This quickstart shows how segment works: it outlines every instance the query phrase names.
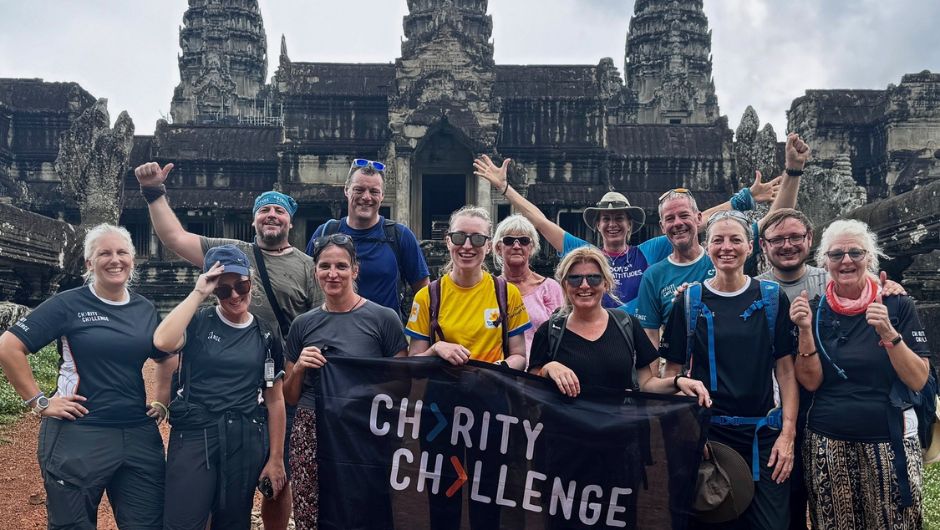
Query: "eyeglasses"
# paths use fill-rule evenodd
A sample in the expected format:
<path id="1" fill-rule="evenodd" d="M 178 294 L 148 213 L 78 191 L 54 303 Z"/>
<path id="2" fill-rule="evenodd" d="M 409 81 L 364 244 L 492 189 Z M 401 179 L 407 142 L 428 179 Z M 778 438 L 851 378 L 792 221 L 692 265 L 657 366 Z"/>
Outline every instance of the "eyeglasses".
<path id="1" fill-rule="evenodd" d="M 501 240 L 504 245 L 508 247 L 512 247 L 517 241 L 522 246 L 527 246 L 532 243 L 532 239 L 527 236 L 504 236 Z"/>
<path id="2" fill-rule="evenodd" d="M 354 159 L 351 165 L 351 169 L 356 168 L 367 168 L 367 167 L 379 172 L 384 172 L 386 166 L 380 162 L 370 160 L 366 159 Z"/>
<path id="3" fill-rule="evenodd" d="M 675 188 L 665 192 L 659 197 L 658 201 L 661 202 L 668 196 L 673 193 L 678 194 L 685 194 L 691 196 L 691 190 L 684 188 Z"/>
<path id="4" fill-rule="evenodd" d="M 591 287 L 596 287 L 601 284 L 604 279 L 601 274 L 569 274 L 565 279 L 570 287 L 577 288 L 581 286 L 583 281 L 587 281 L 587 284 Z"/>
<path id="5" fill-rule="evenodd" d="M 470 234 L 460 231 L 455 231 L 447 234 L 453 244 L 457 246 L 463 246 L 469 237 L 469 239 L 472 247 L 483 247 L 490 238 L 490 236 L 478 233 Z"/>
<path id="6" fill-rule="evenodd" d="M 331 243 L 338 246 L 347 246 L 352 244 L 352 239 L 349 235 L 341 233 L 337 233 L 326 236 L 319 237 L 314 241 L 313 252 L 313 256 L 315 260 L 326 246 Z"/>
<path id="7" fill-rule="evenodd" d="M 851 249 L 847 251 L 838 250 L 826 252 L 826 255 L 832 263 L 837 263 L 842 261 L 847 254 L 853 262 L 860 262 L 866 255 L 868 251 L 861 249 Z"/>
<path id="8" fill-rule="evenodd" d="M 243 295 L 248 294 L 251 290 L 251 279 L 240 281 L 232 285 L 224 284 L 218 285 L 213 292 L 216 297 L 220 300 L 225 300 L 232 296 L 233 291 L 239 295 Z"/>
<path id="9" fill-rule="evenodd" d="M 805 233 L 797 235 L 782 237 L 778 237 L 770 239 L 764 239 L 764 241 L 774 248 L 781 247 L 787 242 L 794 246 L 802 244 L 806 239 L 808 233 Z"/>

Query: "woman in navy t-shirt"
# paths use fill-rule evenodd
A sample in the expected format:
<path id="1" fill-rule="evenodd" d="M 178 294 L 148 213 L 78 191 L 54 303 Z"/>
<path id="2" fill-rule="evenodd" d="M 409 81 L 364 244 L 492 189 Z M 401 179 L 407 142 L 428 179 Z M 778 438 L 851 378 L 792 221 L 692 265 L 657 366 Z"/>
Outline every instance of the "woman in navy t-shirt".
<path id="1" fill-rule="evenodd" d="M 124 228 L 102 223 L 88 232 L 83 243 L 87 285 L 56 294 L 14 325 L 0 337 L 0 366 L 28 407 L 43 418 L 39 433 L 38 458 L 44 483 L 49 527 L 93 528 L 96 524 L 98 503 L 106 490 L 119 528 L 162 529 L 164 457 L 163 446 L 154 418 L 162 419 L 162 408 L 148 408 L 141 370 L 147 358 L 163 363 L 167 356 L 153 347 L 152 335 L 159 321 L 154 305 L 126 287 L 134 275 L 134 247 L 128 232 Z M 34 380 L 25 355 L 37 351 L 55 339 L 61 358 L 56 392 L 50 397 L 44 396 Z"/>

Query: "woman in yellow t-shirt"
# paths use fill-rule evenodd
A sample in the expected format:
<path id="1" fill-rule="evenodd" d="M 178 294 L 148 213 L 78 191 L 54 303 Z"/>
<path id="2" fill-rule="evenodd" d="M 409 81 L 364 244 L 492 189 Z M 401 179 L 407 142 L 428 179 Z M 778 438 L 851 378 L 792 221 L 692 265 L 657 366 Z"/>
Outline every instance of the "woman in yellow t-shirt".
<path id="1" fill-rule="evenodd" d="M 441 333 L 434 338 L 431 331 L 429 287 L 424 287 L 416 294 L 405 332 L 411 339 L 409 350 L 411 356 L 438 356 L 455 365 L 465 364 L 469 359 L 505 364 L 519 370 L 524 370 L 526 365 L 524 332 L 532 326 L 517 286 L 507 283 L 506 315 L 508 326 L 508 347 L 504 354 L 502 329 L 494 277 L 483 269 L 484 259 L 491 250 L 491 236 L 492 224 L 487 210 L 474 206 L 465 206 L 452 214 L 446 239 L 450 260 L 443 270 L 445 274 L 440 278 L 440 296 L 438 323 Z"/>

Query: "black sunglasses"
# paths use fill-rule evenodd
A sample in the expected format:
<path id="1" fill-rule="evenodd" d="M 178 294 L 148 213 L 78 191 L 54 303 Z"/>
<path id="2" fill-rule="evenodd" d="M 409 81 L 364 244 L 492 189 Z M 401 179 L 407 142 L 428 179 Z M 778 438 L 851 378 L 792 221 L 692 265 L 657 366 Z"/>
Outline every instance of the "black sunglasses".
<path id="1" fill-rule="evenodd" d="M 509 247 L 514 246 L 515 242 L 519 242 L 521 246 L 527 246 L 532 243 L 532 239 L 527 236 L 504 236 L 501 240 L 504 245 Z"/>
<path id="2" fill-rule="evenodd" d="M 483 247 L 490 238 L 488 235 L 476 233 L 470 234 L 460 231 L 455 231 L 447 234 L 453 244 L 457 246 L 463 246 L 469 237 L 471 246 L 479 248 L 479 247 Z"/>
<path id="3" fill-rule="evenodd" d="M 352 237 L 346 234 L 340 233 L 336 233 L 326 236 L 320 236 L 314 241 L 313 252 L 313 256 L 315 260 L 323 249 L 329 244 L 333 244 L 339 246 L 348 246 L 352 244 Z"/>
<path id="4" fill-rule="evenodd" d="M 239 295 L 243 295 L 248 294 L 251 290 L 251 279 L 240 281 L 232 285 L 225 284 L 219 285 L 214 289 L 213 294 L 220 300 L 224 300 L 232 296 L 233 291 Z"/>
<path id="5" fill-rule="evenodd" d="M 351 168 L 365 168 L 367 167 L 379 172 L 384 172 L 386 166 L 380 162 L 370 160 L 366 159 L 354 159 L 352 162 Z"/>
<path id="6" fill-rule="evenodd" d="M 565 279 L 571 288 L 577 288 L 581 286 L 583 281 L 586 281 L 590 287 L 597 287 L 605 280 L 601 274 L 569 274 Z"/>

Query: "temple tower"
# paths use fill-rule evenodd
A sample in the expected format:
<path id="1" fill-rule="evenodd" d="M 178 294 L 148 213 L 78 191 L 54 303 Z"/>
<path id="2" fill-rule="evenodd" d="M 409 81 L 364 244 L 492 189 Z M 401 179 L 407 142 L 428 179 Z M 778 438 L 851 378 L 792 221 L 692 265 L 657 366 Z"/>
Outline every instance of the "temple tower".
<path id="1" fill-rule="evenodd" d="M 409 13 L 403 19 L 405 40 L 402 44 L 402 54 L 395 64 L 395 85 L 389 100 L 389 125 L 391 136 L 386 152 L 395 181 L 397 219 L 409 222 L 423 238 L 440 234 L 453 207 L 469 203 L 487 205 L 491 202 L 489 186 L 481 186 L 473 175 L 472 160 L 477 153 L 494 153 L 499 129 L 499 103 L 493 89 L 496 79 L 496 69 L 493 57 L 492 20 L 486 13 L 488 0 L 408 0 Z M 453 204 L 444 202 L 440 198 L 453 198 Z"/>
<path id="2" fill-rule="evenodd" d="M 713 81 L 710 49 L 711 35 L 703 8 L 703 0 L 636 0 L 635 11 L 630 23 L 625 52 L 625 70 L 627 87 L 635 97 L 637 124 L 713 124 L 719 117 L 719 109 Z"/>
<path id="3" fill-rule="evenodd" d="M 175 89 L 171 105 L 171 113 L 174 123 L 203 123 L 238 122 L 239 118 L 251 117 L 259 113 L 256 97 L 264 84 L 267 71 L 266 37 L 257 0 L 189 0 L 189 6 L 184 16 L 179 39 L 182 53 L 178 58 L 181 82 Z"/>

